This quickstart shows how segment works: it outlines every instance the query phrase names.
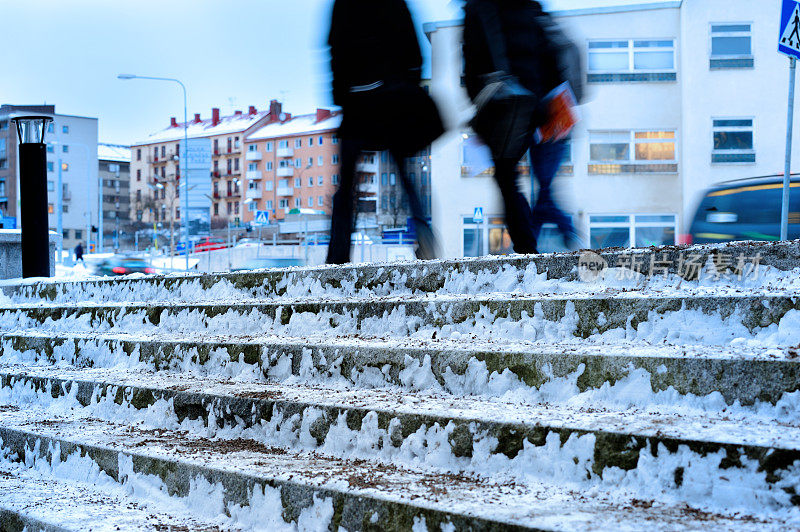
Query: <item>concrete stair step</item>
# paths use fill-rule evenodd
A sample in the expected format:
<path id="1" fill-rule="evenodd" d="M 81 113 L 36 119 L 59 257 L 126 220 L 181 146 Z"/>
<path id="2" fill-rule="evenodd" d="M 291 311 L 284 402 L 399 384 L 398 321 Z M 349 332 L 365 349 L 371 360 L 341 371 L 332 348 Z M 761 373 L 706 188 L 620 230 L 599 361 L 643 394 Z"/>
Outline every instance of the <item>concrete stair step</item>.
<path id="1" fill-rule="evenodd" d="M 638 342 L 610 344 L 543 342 L 538 343 L 432 339 L 371 340 L 359 338 L 269 337 L 238 336 L 179 338 L 168 335 L 88 334 L 53 333 L 33 330 L 0 334 L 0 360 L 20 360 L 35 364 L 67 364 L 98 368 L 143 365 L 152 370 L 181 370 L 220 376 L 231 375 L 275 382 L 329 380 L 352 387 L 398 386 L 407 389 L 431 389 L 454 394 L 498 395 L 512 389 L 531 394 L 554 387 L 573 390 L 573 395 L 636 381 L 640 404 L 656 401 L 652 394 L 673 388 L 679 395 L 705 396 L 718 393 L 721 405 L 765 403 L 776 404 L 787 395 L 800 390 L 800 358 L 796 349 L 741 347 L 654 345 Z M 498 392 L 489 384 L 502 378 L 510 384 Z"/>
<path id="2" fill-rule="evenodd" d="M 95 463 L 86 457 L 61 457 L 53 463 L 33 459 L 33 449 L 37 446 L 33 442 L 29 450 L 16 457 L 3 457 L 0 461 L 0 530 L 7 531 L 81 532 L 92 531 L 146 531 L 159 532 L 167 530 L 193 532 L 219 530 L 220 519 L 204 518 L 199 508 L 188 501 L 173 501 L 169 503 L 161 498 L 145 498 L 133 488 L 134 481 L 126 479 L 124 486 L 101 472 Z M 15 461 L 24 457 L 28 459 L 28 464 Z M 4 441 L 1 447 L 10 450 Z"/>
<path id="3" fill-rule="evenodd" d="M 717 526 L 728 529 L 751 530 L 792 526 L 789 506 L 784 513 L 773 506 L 769 515 L 741 511 L 724 513 L 680 503 L 643 499 L 641 490 L 634 499 L 629 492 L 602 489 L 596 485 L 575 483 L 563 485 L 532 481 L 524 482 L 500 475 L 490 477 L 384 464 L 367 460 L 330 458 L 318 453 L 299 453 L 273 448 L 252 440 L 217 440 L 195 437 L 185 431 L 155 430 L 140 426 L 112 423 L 92 418 L 59 417 L 34 408 L 3 412 L 0 432 L 4 445 L 29 461 L 35 456 L 70 455 L 76 451 L 91 458 L 106 474 L 117 479 L 123 467 L 161 484 L 169 495 L 187 497 L 193 485 L 209 486 L 208 491 L 220 495 L 227 507 L 257 506 L 265 497 L 282 503 L 282 512 L 270 512 L 293 522 L 312 504 L 318 505 L 317 515 L 331 516 L 327 528 L 409 530 L 415 525 L 432 530 L 550 530 L 569 529 L 606 530 L 624 527 L 634 529 L 675 530 Z M 763 500 L 782 507 L 790 504 L 785 494 L 729 482 L 726 488 L 752 500 Z M 681 482 L 696 482 L 695 472 L 690 469 L 679 474 Z"/>
<path id="4" fill-rule="evenodd" d="M 246 383 L 178 374 L 131 371 L 18 366 L 0 369 L 0 385 L 12 404 L 24 404 L 31 393 L 40 394 L 38 403 L 47 404 L 53 398 L 75 401 L 88 408 L 87 416 L 101 416 L 109 412 L 110 402 L 123 406 L 119 412 L 110 414 L 110 422 L 129 408 L 166 410 L 164 422 L 158 428 L 176 427 L 186 420 L 200 420 L 205 433 L 227 428 L 260 430 L 267 424 L 276 425 L 265 432 L 268 445 L 281 446 L 280 433 L 297 429 L 309 431 L 305 443 L 291 442 L 309 451 L 329 447 L 328 437 L 338 438 L 342 430 L 359 432 L 396 449 L 434 426 L 449 427 L 447 440 L 452 457 L 476 457 L 476 449 L 486 437 L 497 439 L 495 452 L 512 459 L 531 446 L 543 447 L 554 434 L 562 445 L 570 439 L 593 435 L 594 449 L 591 470 L 600 477 L 608 466 L 635 470 L 642 452 L 675 452 L 681 445 L 703 458 L 720 452 L 734 465 L 746 459 L 758 461 L 759 469 L 775 477 L 783 477 L 782 469 L 796 462 L 800 466 L 800 420 L 787 413 L 778 421 L 775 410 L 758 412 L 737 408 L 717 412 L 704 409 L 702 404 L 688 406 L 679 402 L 645 408 L 563 401 L 523 402 L 516 396 L 498 399 L 385 389 L 367 390 L 341 390 L 319 385 Z M 385 433 L 368 435 L 369 429 Z"/>
<path id="5" fill-rule="evenodd" d="M 578 278 L 577 269 L 581 252 L 570 253 L 436 261 L 278 269 L 257 272 L 161 276 L 5 285 L 0 288 L 17 303 L 29 301 L 48 300 L 61 303 L 91 301 L 95 302 L 161 300 L 196 301 L 200 299 L 272 299 L 276 297 L 302 295 L 314 291 L 324 291 L 346 297 L 365 291 L 378 295 L 395 294 L 399 292 L 424 293 L 447 291 L 475 293 L 500 283 L 507 288 L 523 278 L 544 274 L 546 278 L 573 281 Z M 668 272 L 693 280 L 699 273 L 698 265 L 705 265 L 710 259 L 719 272 L 742 272 L 741 259 L 784 271 L 788 271 L 800 266 L 800 241 L 774 243 L 752 242 L 682 247 L 673 246 L 632 250 L 620 249 L 602 250 L 599 254 L 609 268 L 625 267 L 634 268 L 644 274 Z"/>
<path id="6" fill-rule="evenodd" d="M 779 323 L 788 314 L 800 310 L 800 292 L 793 294 L 771 295 L 729 295 L 701 297 L 647 296 L 636 294 L 621 294 L 614 297 L 572 296 L 530 297 L 480 296 L 390 297 L 367 300 L 336 300 L 324 301 L 309 299 L 280 302 L 210 304 L 166 303 L 138 304 L 42 304 L 34 306 L 0 307 L 0 332 L 43 326 L 50 330 L 99 331 L 136 328 L 144 333 L 157 331 L 181 333 L 202 331 L 208 334 L 292 334 L 328 331 L 333 336 L 348 334 L 386 335 L 404 337 L 436 332 L 436 328 L 484 337 L 502 335 L 525 339 L 578 337 L 584 338 L 614 330 L 624 333 L 649 321 L 658 326 L 657 320 L 668 316 L 679 319 L 693 335 L 709 333 L 710 322 L 705 324 L 700 320 L 731 320 L 732 325 L 742 326 L 750 333 Z M 673 335 L 662 326 L 666 339 Z"/>

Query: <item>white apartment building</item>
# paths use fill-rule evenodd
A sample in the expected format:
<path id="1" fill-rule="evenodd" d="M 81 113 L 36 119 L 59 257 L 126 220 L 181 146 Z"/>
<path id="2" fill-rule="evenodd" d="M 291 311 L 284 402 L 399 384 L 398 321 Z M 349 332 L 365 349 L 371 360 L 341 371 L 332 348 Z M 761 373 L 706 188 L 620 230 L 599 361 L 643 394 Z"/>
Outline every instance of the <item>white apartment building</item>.
<path id="1" fill-rule="evenodd" d="M 783 172 L 788 84 L 788 59 L 776 51 L 780 3 L 737 0 L 640 1 L 553 12 L 582 51 L 587 71 L 587 98 L 581 108 L 582 120 L 574 130 L 556 193 L 590 247 L 639 246 L 677 243 L 688 230 L 701 192 L 712 184 L 733 179 L 776 174 Z M 502 204 L 491 174 L 472 167 L 476 157 L 475 141 L 466 125 L 471 107 L 461 83 L 461 21 L 426 24 L 425 30 L 432 44 L 432 93 L 439 103 L 451 131 L 435 143 L 432 150 L 432 216 L 446 257 L 510 252 L 510 241 L 503 225 Z M 555 248 L 552 230 L 545 229 L 539 242 L 543 252 Z M 472 216 L 479 206 L 485 219 L 477 224 Z M 524 171 L 522 179 L 530 190 Z"/>
<path id="2" fill-rule="evenodd" d="M 98 120 L 94 118 L 55 114 L 45 139 L 47 144 L 47 178 L 49 225 L 52 231 L 58 228 L 58 200 L 57 189 L 60 170 L 62 186 L 62 221 L 63 249 L 70 249 L 80 242 L 88 253 L 98 245 L 98 233 L 92 233 L 92 227 L 99 229 L 99 218 L 100 204 L 98 192 L 99 188 L 98 163 Z"/>

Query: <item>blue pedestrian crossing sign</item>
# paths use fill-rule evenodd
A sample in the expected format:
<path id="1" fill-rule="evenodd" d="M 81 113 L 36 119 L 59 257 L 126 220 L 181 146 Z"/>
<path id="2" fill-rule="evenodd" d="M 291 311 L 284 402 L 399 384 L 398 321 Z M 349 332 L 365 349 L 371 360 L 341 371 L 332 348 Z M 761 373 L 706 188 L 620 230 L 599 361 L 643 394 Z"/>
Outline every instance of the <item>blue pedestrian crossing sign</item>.
<path id="1" fill-rule="evenodd" d="M 269 225 L 269 211 L 256 211 L 256 213 L 254 221 L 255 225 Z"/>
<path id="2" fill-rule="evenodd" d="M 778 51 L 789 56 L 800 59 L 800 5 L 797 0 L 783 0 L 780 29 Z"/>
<path id="3" fill-rule="evenodd" d="M 473 222 L 476 223 L 482 223 L 484 219 L 483 208 L 481 207 L 476 207 L 474 211 L 473 218 Z"/>

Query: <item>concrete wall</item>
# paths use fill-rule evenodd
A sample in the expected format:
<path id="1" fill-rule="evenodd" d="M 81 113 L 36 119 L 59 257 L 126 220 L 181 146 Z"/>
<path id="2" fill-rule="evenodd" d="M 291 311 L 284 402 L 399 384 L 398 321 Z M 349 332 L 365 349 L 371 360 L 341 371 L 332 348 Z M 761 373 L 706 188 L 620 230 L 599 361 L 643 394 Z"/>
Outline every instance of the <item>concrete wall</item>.
<path id="1" fill-rule="evenodd" d="M 21 230 L 12 230 L 0 229 L 0 280 L 22 278 Z M 55 257 L 59 237 L 56 233 L 50 232 L 50 273 L 51 277 L 55 275 Z"/>

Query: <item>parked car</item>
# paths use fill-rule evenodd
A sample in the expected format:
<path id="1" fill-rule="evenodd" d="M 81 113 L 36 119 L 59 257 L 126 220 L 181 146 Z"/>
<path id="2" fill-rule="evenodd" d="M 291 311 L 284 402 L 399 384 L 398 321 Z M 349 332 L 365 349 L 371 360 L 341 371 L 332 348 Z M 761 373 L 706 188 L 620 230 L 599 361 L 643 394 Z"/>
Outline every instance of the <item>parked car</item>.
<path id="1" fill-rule="evenodd" d="M 783 181 L 782 176 L 769 176 L 722 183 L 708 190 L 699 205 L 694 217 L 686 243 L 710 243 L 743 240 L 774 241 L 779 240 Z M 792 178 L 790 199 L 788 237 L 792 239 L 800 238 L 800 178 Z"/>
<path id="2" fill-rule="evenodd" d="M 271 268 L 284 268 L 304 265 L 304 259 L 286 258 L 254 258 L 247 261 L 243 266 L 233 269 L 233 271 L 244 271 Z"/>
<path id="3" fill-rule="evenodd" d="M 102 276 L 110 276 L 127 275 L 135 273 L 154 274 L 158 271 L 150 265 L 145 259 L 138 257 L 114 256 L 101 260 L 95 267 L 95 274 Z"/>
<path id="4" fill-rule="evenodd" d="M 194 248 L 195 252 L 208 251 L 224 249 L 228 246 L 225 241 L 221 239 L 215 239 L 211 237 L 203 237 L 195 243 Z"/>

